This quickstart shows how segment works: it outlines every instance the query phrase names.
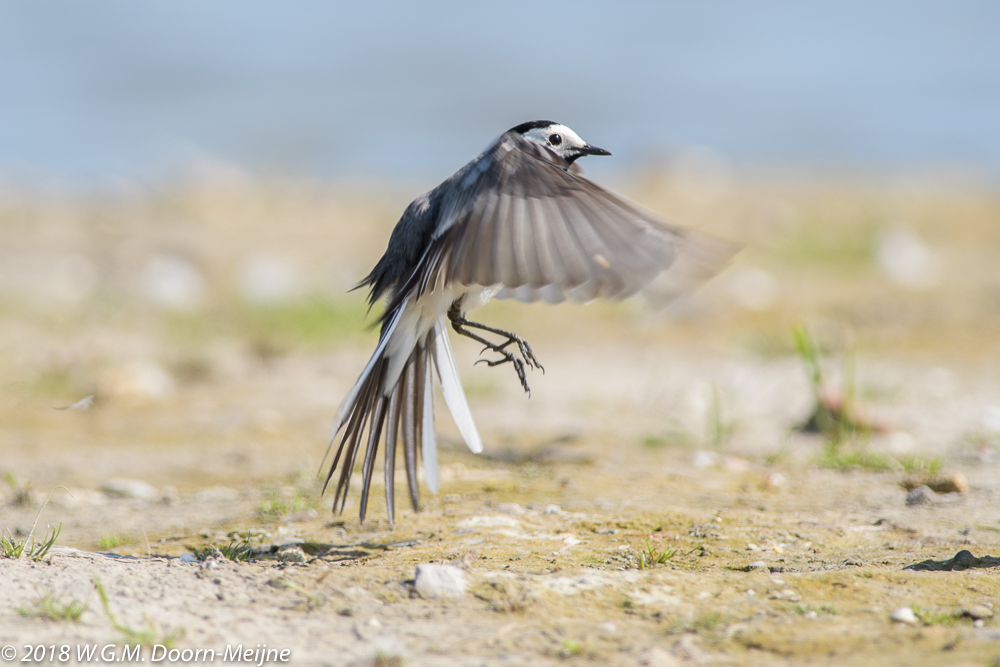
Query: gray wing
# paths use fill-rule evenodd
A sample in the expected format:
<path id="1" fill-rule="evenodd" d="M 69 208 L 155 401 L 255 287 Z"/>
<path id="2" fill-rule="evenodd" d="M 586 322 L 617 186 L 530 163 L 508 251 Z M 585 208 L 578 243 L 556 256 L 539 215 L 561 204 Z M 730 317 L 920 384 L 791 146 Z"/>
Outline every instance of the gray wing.
<path id="1" fill-rule="evenodd" d="M 716 250 L 694 234 L 669 227 L 653 214 L 553 162 L 541 149 L 518 137 L 503 137 L 476 170 L 480 174 L 474 183 L 463 183 L 461 202 L 450 202 L 455 219 L 432 245 L 430 272 L 451 282 L 467 285 L 503 285 L 500 296 L 530 302 L 540 300 L 556 303 L 567 300 L 588 301 L 599 297 L 625 298 L 648 286 L 683 254 L 705 254 L 704 264 L 712 263 Z"/>

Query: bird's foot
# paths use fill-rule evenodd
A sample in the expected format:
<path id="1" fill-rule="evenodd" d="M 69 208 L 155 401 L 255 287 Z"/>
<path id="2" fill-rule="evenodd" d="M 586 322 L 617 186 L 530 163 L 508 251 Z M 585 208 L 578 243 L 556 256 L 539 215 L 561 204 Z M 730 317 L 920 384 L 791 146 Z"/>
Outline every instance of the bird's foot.
<path id="1" fill-rule="evenodd" d="M 519 335 L 490 326 L 470 321 L 461 316 L 457 309 L 453 308 L 449 315 L 454 330 L 461 335 L 471 338 L 484 346 L 481 354 L 489 351 L 500 355 L 501 359 L 482 359 L 475 363 L 485 363 L 489 366 L 493 367 L 507 363 L 511 363 L 525 392 L 530 395 L 530 390 L 526 378 L 525 368 L 538 368 L 544 372 L 544 368 L 539 362 L 528 342 Z M 507 339 L 500 343 L 494 343 L 468 329 L 471 328 L 479 329 Z M 516 343 L 520 358 L 508 348 Z"/>
<path id="2" fill-rule="evenodd" d="M 526 380 L 525 365 L 525 361 L 516 357 L 515 355 L 497 346 L 495 349 L 490 347 L 484 348 L 483 352 L 489 350 L 500 353 L 503 358 L 497 359 L 481 359 L 474 363 L 486 363 L 489 367 L 493 367 L 504 364 L 509 362 L 513 365 L 519 380 L 526 393 L 530 396 L 530 388 Z"/>

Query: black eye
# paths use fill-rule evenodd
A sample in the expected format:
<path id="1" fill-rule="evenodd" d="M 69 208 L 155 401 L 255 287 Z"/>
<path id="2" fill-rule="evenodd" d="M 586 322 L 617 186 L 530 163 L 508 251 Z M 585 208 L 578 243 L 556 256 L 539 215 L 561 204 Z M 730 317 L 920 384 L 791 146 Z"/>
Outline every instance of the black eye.
<path id="1" fill-rule="evenodd" d="M 562 142 L 562 137 L 558 134 L 554 134 L 549 136 L 549 143 L 554 146 L 559 146 Z"/>

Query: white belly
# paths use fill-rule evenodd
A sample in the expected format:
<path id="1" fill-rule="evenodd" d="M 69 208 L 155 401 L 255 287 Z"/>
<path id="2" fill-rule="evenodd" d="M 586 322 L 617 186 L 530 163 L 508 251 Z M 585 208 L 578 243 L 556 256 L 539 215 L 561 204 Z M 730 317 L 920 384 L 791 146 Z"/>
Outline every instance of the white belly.
<path id="1" fill-rule="evenodd" d="M 385 350 L 385 355 L 389 362 L 385 387 L 393 387 L 398 379 L 406 362 L 418 342 L 422 342 L 437 322 L 446 315 L 454 302 L 461 298 L 461 309 L 463 314 L 486 304 L 501 289 L 500 285 L 487 287 L 451 285 L 446 288 L 425 292 L 419 299 L 406 303 Z"/>

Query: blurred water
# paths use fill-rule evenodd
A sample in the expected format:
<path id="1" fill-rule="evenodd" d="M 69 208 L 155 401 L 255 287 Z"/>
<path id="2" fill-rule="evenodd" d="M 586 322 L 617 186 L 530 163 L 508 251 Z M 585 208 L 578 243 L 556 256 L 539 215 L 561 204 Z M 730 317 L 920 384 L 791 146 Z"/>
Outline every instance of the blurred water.
<path id="1" fill-rule="evenodd" d="M 703 146 L 741 165 L 891 170 L 957 165 L 996 175 L 1000 165 L 1000 4 L 986 1 L 731 1 L 601 3 L 595 0 L 496 3 L 215 0 L 127 1 L 0 0 L 0 172 L 88 182 L 113 177 L 157 177 L 208 154 L 259 172 L 307 175 L 445 176 L 505 129 L 525 119 L 552 117 L 617 155 L 592 169 L 619 169 Z"/>

